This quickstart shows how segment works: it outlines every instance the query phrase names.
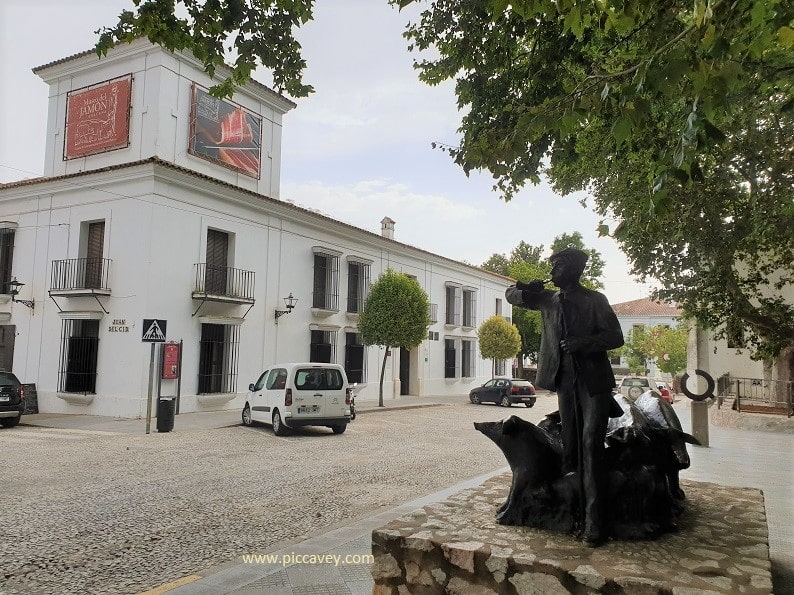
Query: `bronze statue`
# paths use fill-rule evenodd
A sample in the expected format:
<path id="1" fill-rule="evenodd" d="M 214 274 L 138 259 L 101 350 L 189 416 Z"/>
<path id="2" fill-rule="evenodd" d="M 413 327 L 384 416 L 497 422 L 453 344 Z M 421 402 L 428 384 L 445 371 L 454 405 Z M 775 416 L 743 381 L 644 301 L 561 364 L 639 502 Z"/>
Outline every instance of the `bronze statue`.
<path id="1" fill-rule="evenodd" d="M 621 416 L 623 412 L 611 395 L 616 383 L 606 351 L 623 346 L 623 336 L 617 318 L 604 295 L 581 286 L 580 279 L 588 257 L 586 253 L 574 248 L 566 248 L 549 257 L 552 264 L 551 279 L 559 288 L 557 292 L 544 288 L 544 281 L 536 280 L 527 284 L 519 283 L 506 289 L 506 298 L 512 304 L 542 312 L 542 332 L 536 386 L 558 393 L 563 449 L 562 472 L 577 474 L 580 508 L 578 524 L 583 542 L 591 546 L 599 545 L 608 534 L 604 521 L 604 498 L 606 491 L 607 472 L 604 461 L 605 443 L 608 418 Z"/>

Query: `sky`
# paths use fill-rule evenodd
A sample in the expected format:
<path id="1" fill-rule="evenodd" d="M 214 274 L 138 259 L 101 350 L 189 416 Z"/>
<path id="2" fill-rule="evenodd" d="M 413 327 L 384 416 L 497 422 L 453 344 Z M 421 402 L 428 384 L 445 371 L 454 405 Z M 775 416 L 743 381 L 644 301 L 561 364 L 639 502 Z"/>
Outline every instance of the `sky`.
<path id="1" fill-rule="evenodd" d="M 297 32 L 308 64 L 303 80 L 316 90 L 309 98 L 294 99 L 298 106 L 283 117 L 281 198 L 379 234 L 381 220 L 386 215 L 395 221 L 395 240 L 453 259 L 479 265 L 495 253 L 508 254 L 520 242 L 548 247 L 561 233 L 581 232 L 586 247 L 598 250 L 605 262 L 604 291 L 611 304 L 648 297 L 651 287 L 633 280 L 625 257 L 611 238 L 599 238 L 596 231 L 600 217 L 579 203 L 586 195 L 557 196 L 547 184 L 527 187 L 506 204 L 492 188 L 494 182 L 487 172 L 466 176 L 447 154 L 430 146 L 434 142 L 457 146 L 460 117 L 451 81 L 433 88 L 419 81 L 402 33 L 412 14 L 389 7 L 386 0 L 316 0 L 314 20 Z M 40 176 L 43 170 L 48 88 L 31 70 L 35 67 L 92 48 L 96 41 L 95 29 L 115 24 L 119 12 L 134 5 L 131 0 L 0 0 L 0 183 Z M 260 68 L 253 77 L 269 85 L 270 75 Z"/>

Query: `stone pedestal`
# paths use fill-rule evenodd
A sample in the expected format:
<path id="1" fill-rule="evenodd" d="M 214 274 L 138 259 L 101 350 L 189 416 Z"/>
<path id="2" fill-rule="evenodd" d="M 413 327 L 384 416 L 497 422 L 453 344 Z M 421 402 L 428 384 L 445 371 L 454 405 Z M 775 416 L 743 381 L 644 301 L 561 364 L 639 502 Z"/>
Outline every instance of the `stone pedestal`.
<path id="1" fill-rule="evenodd" d="M 429 505 L 373 531 L 373 541 L 375 594 L 484 594 L 627 593 L 688 595 L 725 593 L 768 594 L 772 592 L 767 529 L 763 497 L 760 490 L 681 481 L 687 496 L 687 507 L 679 522 L 679 532 L 667 534 L 655 541 L 620 542 L 610 541 L 597 548 L 586 548 L 573 537 L 524 527 L 501 526 L 494 521 L 495 510 L 505 501 L 510 483 L 510 473 L 496 477 L 473 489 L 461 491 L 445 502 Z"/>

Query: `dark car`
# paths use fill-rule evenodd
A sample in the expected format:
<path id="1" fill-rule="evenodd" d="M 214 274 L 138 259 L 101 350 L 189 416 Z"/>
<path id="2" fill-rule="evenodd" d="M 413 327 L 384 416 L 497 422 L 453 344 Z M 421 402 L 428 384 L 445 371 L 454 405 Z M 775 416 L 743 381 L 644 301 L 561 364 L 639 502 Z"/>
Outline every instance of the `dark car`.
<path id="1" fill-rule="evenodd" d="M 13 373 L 5 371 L 0 371 L 0 423 L 4 427 L 14 427 L 19 423 L 25 407 L 24 394 L 24 389 L 21 383 Z"/>
<path id="2" fill-rule="evenodd" d="M 469 397 L 471 402 L 476 404 L 490 402 L 498 404 L 502 406 L 508 407 L 514 404 L 518 404 L 522 403 L 527 407 L 532 407 L 535 403 L 536 399 L 535 394 L 535 389 L 531 382 L 521 379 L 493 378 L 480 387 L 475 388 L 470 391 Z"/>

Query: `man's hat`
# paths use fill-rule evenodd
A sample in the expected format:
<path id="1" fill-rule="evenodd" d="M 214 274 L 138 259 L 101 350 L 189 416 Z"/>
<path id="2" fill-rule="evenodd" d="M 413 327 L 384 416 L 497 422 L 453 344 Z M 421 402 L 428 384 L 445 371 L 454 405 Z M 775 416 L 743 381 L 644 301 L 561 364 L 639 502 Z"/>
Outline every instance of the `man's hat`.
<path id="1" fill-rule="evenodd" d="M 571 247 L 567 247 L 553 254 L 549 257 L 549 261 L 553 263 L 555 260 L 564 259 L 568 260 L 573 265 L 577 266 L 583 270 L 588 259 L 588 254 L 581 250 Z"/>

